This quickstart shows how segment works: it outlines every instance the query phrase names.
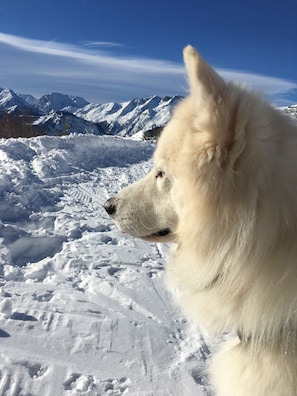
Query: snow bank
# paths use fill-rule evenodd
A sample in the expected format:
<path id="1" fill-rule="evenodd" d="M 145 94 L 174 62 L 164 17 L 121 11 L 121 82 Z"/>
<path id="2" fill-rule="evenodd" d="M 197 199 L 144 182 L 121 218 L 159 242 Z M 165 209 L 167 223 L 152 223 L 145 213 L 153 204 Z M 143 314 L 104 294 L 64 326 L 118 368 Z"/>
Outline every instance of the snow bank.
<path id="1" fill-rule="evenodd" d="M 150 396 L 210 395 L 211 391 L 203 374 L 204 363 L 210 353 L 198 331 L 191 329 L 174 305 L 163 284 L 164 257 L 168 248 L 134 239 L 120 233 L 103 210 L 102 205 L 106 198 L 143 175 L 149 170 L 153 148 L 150 144 L 116 138 L 85 135 L 73 135 L 66 137 L 43 137 L 27 139 L 0 140 L 0 346 L 0 395 L 119 395 L 124 394 Z"/>

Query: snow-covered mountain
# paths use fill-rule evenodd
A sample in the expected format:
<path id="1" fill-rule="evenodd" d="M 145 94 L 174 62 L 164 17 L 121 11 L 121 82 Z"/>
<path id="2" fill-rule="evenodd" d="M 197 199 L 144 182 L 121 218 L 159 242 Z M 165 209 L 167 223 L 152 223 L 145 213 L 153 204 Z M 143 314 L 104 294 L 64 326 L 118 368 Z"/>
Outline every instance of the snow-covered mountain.
<path id="1" fill-rule="evenodd" d="M 113 102 L 104 104 L 98 104 L 90 103 L 78 96 L 71 96 L 59 93 L 52 93 L 37 99 L 31 95 L 23 94 L 17 94 L 9 89 L 0 89 L 0 137 L 24 137 L 40 135 L 62 135 L 72 133 L 103 135 L 136 136 L 141 140 L 146 132 L 148 136 L 152 136 L 166 125 L 170 118 L 172 110 L 181 98 L 180 96 L 167 96 L 163 97 L 155 96 L 147 98 L 140 98 L 120 103 Z M 297 105 L 280 109 L 297 118 Z M 6 120 L 1 119 L 1 113 L 5 114 Z"/>
<path id="2" fill-rule="evenodd" d="M 56 93 L 45 95 L 38 99 L 26 94 L 17 94 L 10 89 L 0 89 L 0 111 L 9 113 L 18 117 L 23 114 L 36 116 L 32 121 L 32 127 L 33 135 L 50 135 L 76 133 L 106 134 L 111 135 L 130 136 L 138 134 L 142 137 L 143 132 L 149 131 L 157 127 L 162 127 L 168 122 L 172 109 L 181 98 L 180 96 L 166 97 L 161 97 L 155 96 L 143 99 L 135 99 L 121 103 L 94 104 L 88 103 L 84 98 Z M 13 134 L 8 136 L 28 136 L 27 132 L 22 134 L 22 127 L 25 123 L 21 123 L 19 119 L 14 120 L 9 125 L 16 125 L 17 131 Z M 26 130 L 30 121 L 26 118 Z M 1 125 L 1 112 L 0 114 L 0 127 Z M 0 137 L 7 136 L 2 134 Z"/>
<path id="3" fill-rule="evenodd" d="M 84 98 L 76 96 L 71 96 L 59 93 L 53 93 L 42 96 L 40 99 L 36 100 L 35 106 L 41 110 L 45 113 L 49 113 L 52 111 L 59 111 L 61 110 L 73 113 L 79 109 L 84 107 L 89 104 Z"/>
<path id="4" fill-rule="evenodd" d="M 35 106 L 37 102 L 38 98 L 37 100 L 33 95 L 28 94 L 24 94 L 18 93 L 19 98 L 20 97 L 31 105 Z"/>
<path id="5" fill-rule="evenodd" d="M 42 130 L 46 131 L 46 135 L 56 136 L 61 135 L 67 135 L 71 133 L 79 133 L 88 134 L 99 135 L 103 134 L 103 131 L 99 124 L 88 121 L 76 116 L 70 112 L 62 111 L 51 111 L 50 113 L 39 117 L 33 122 L 33 127 L 39 128 Z"/>
<path id="6" fill-rule="evenodd" d="M 0 88 L 0 115 L 5 112 L 9 114 L 22 115 L 36 115 L 36 116 L 41 114 L 39 110 L 34 106 L 10 89 L 6 89 Z"/>
<path id="7" fill-rule="evenodd" d="M 100 124 L 105 134 L 125 136 L 131 136 L 141 132 L 147 131 L 160 126 L 164 126 L 169 121 L 172 109 L 178 102 L 182 98 L 179 96 L 165 97 L 153 96 L 153 97 L 142 99 L 136 99 L 121 103 L 94 104 L 90 104 L 79 110 L 74 114 L 89 121 L 91 121 Z"/>

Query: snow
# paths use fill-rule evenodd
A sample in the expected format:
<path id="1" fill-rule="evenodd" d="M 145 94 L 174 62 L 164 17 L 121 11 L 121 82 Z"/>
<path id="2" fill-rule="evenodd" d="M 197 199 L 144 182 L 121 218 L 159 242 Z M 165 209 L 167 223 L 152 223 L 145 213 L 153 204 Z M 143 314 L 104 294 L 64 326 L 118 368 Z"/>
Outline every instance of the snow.
<path id="1" fill-rule="evenodd" d="M 36 395 L 40 396 L 77 395 L 192 396 L 212 395 L 207 377 L 203 373 L 206 362 L 211 353 L 197 328 L 186 321 L 173 302 L 172 296 L 163 285 L 163 275 L 168 246 L 147 243 L 120 233 L 101 206 L 106 199 L 128 184 L 143 176 L 151 166 L 150 158 L 154 148 L 150 143 L 120 138 L 88 135 L 72 135 L 65 137 L 46 137 L 0 140 L 0 372 L 0 395 Z"/>

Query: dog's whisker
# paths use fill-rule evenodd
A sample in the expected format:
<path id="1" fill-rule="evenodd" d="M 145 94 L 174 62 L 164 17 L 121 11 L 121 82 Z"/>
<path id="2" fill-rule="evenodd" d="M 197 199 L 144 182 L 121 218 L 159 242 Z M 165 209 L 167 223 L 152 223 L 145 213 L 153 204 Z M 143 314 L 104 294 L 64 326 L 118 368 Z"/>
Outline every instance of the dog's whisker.
<path id="1" fill-rule="evenodd" d="M 140 220 L 140 224 L 147 230 L 151 231 L 155 229 L 154 227 L 150 227 L 145 225 L 142 219 L 138 219 Z"/>

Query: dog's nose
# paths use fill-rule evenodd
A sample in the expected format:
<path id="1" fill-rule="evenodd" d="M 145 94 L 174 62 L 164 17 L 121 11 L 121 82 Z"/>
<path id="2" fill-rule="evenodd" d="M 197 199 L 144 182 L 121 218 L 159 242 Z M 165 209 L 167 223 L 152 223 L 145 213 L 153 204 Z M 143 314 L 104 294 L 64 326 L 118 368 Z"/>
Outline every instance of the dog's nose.
<path id="1" fill-rule="evenodd" d="M 116 211 L 115 199 L 116 198 L 112 197 L 110 198 L 105 202 L 104 207 L 104 208 L 109 215 L 113 215 Z"/>

